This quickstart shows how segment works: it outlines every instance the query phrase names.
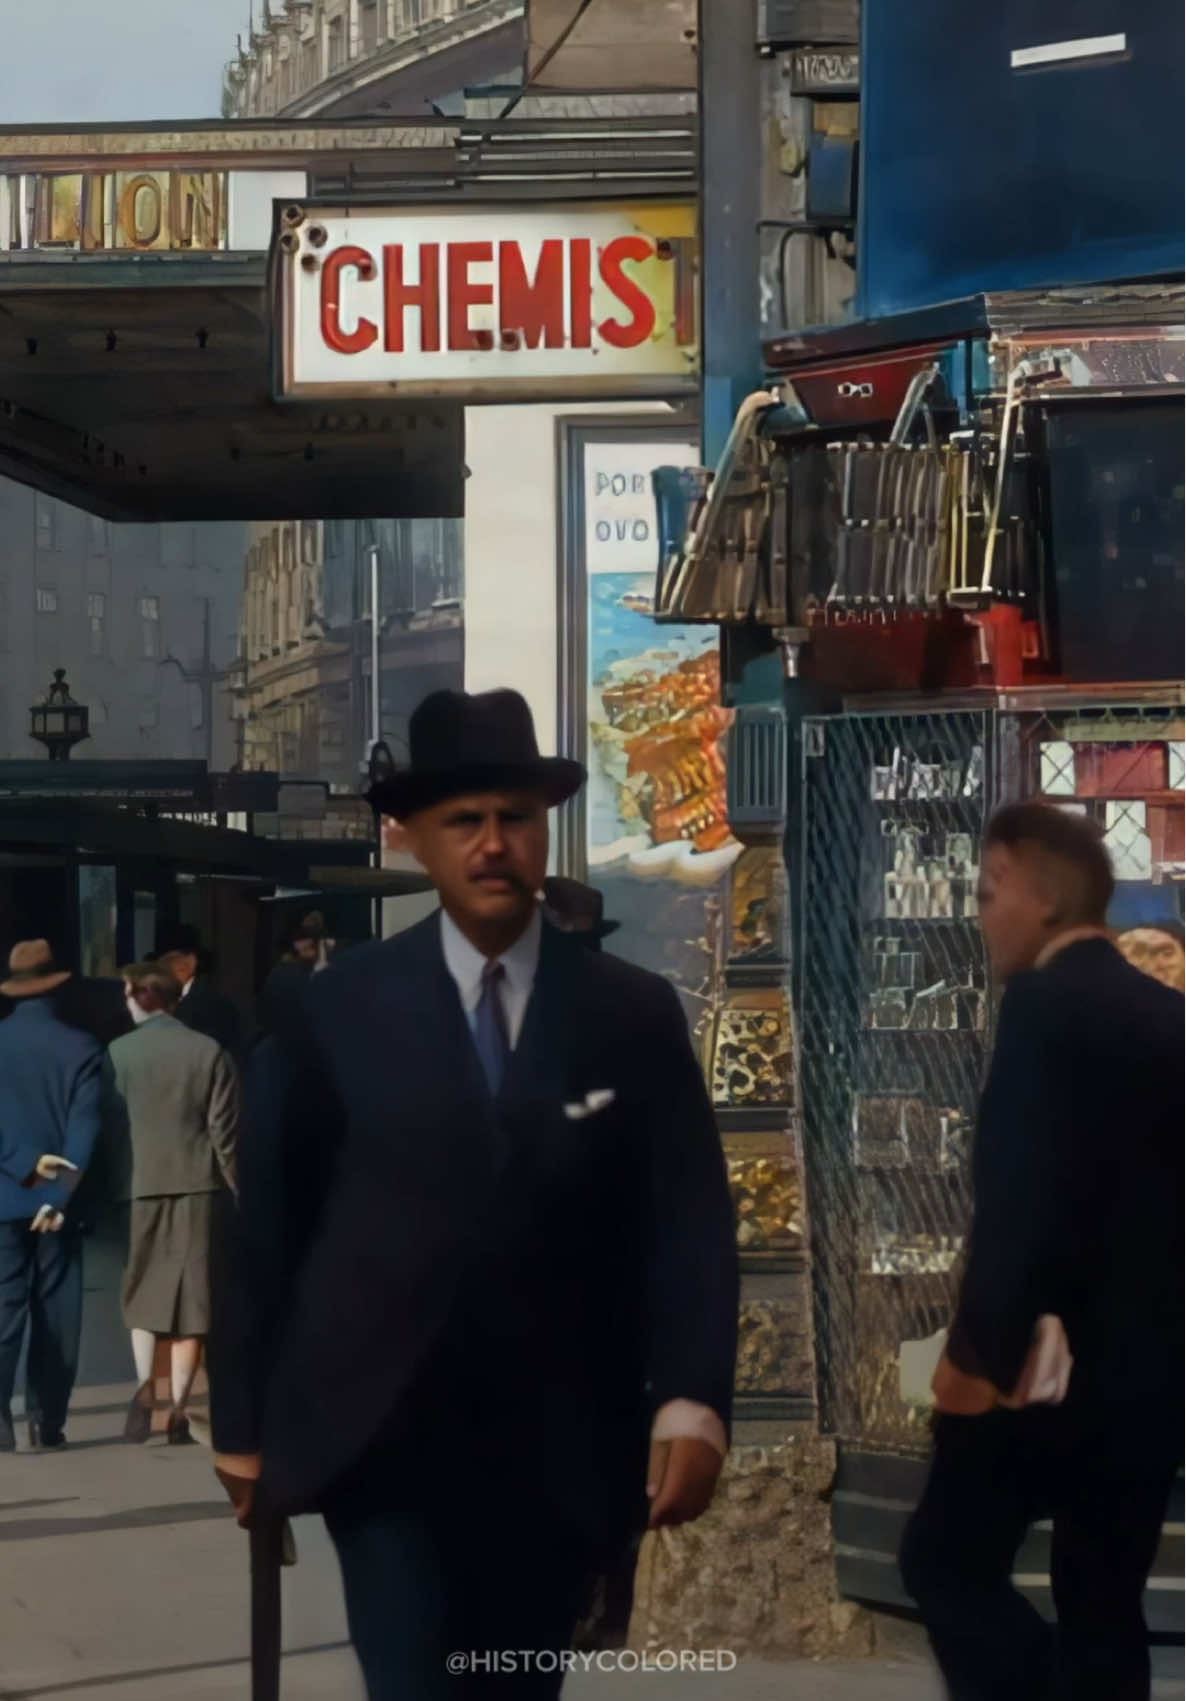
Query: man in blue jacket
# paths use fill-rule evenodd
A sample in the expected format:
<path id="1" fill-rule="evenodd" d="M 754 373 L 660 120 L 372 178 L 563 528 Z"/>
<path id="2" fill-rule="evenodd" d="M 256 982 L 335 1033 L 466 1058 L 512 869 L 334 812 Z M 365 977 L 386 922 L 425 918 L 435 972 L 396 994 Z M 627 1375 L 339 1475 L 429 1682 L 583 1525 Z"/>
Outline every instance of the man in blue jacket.
<path id="1" fill-rule="evenodd" d="M 53 1011 L 52 994 L 69 976 L 55 967 L 50 946 L 42 940 L 15 945 L 0 993 L 15 1003 L 14 1011 L 0 1026 L 0 1453 L 16 1448 L 10 1407 L 20 1349 L 28 1320 L 27 1401 L 31 1447 L 54 1452 L 65 1446 L 64 1426 L 78 1362 L 82 1306 L 82 1248 L 77 1209 L 70 1202 L 91 1158 L 101 1125 L 103 1050 L 94 1038 L 61 1022 Z"/>

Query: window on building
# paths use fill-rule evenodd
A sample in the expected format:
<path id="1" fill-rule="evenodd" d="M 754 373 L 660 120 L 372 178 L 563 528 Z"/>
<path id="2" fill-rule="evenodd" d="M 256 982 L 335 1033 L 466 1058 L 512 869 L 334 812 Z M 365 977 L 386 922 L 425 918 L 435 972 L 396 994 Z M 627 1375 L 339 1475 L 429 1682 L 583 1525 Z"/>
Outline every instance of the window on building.
<path id="1" fill-rule="evenodd" d="M 99 593 L 91 593 L 88 597 L 89 646 L 91 656 L 101 656 L 105 653 L 106 643 L 106 595 Z"/>
<path id="2" fill-rule="evenodd" d="M 44 550 L 55 550 L 58 545 L 58 518 L 56 505 L 52 499 L 38 494 L 36 501 L 36 527 L 38 548 Z"/>
<path id="3" fill-rule="evenodd" d="M 317 557 L 317 535 L 316 522 L 306 521 L 300 523 L 301 547 L 301 560 L 306 565 L 315 565 Z"/>
<path id="4" fill-rule="evenodd" d="M 160 657 L 160 602 L 157 596 L 142 596 L 139 601 L 139 609 L 142 633 L 142 652 L 145 659 L 154 660 Z"/>
<path id="5" fill-rule="evenodd" d="M 345 20 L 341 15 L 328 22 L 326 29 L 326 60 L 327 74 L 331 75 L 342 68 L 346 61 L 345 38 Z"/>
<path id="6" fill-rule="evenodd" d="M 360 49 L 363 56 L 368 56 L 376 51 L 380 36 L 380 12 L 378 0 L 361 0 L 359 10 L 360 32 Z"/>
<path id="7" fill-rule="evenodd" d="M 201 729 L 205 723 L 204 700 L 202 685 L 192 681 L 189 686 L 190 726 L 195 730 Z"/>
<path id="8" fill-rule="evenodd" d="M 286 643 L 291 646 L 297 644 L 300 638 L 299 599 L 296 566 L 296 543 L 295 526 L 290 524 L 284 530 L 281 543 L 282 569 L 281 591 L 283 602 L 283 619 Z"/>
<path id="9" fill-rule="evenodd" d="M 301 43 L 299 62 L 299 73 L 300 87 L 302 91 L 312 86 L 317 81 L 317 45 L 315 40 L 311 39 Z"/>
<path id="10" fill-rule="evenodd" d="M 142 701 L 140 709 L 139 722 L 141 729 L 146 730 L 158 727 L 160 719 L 160 706 L 156 699 Z"/>
<path id="11" fill-rule="evenodd" d="M 57 589 L 38 585 L 36 592 L 36 608 L 38 613 L 50 615 L 58 613 L 59 605 Z"/>
<path id="12" fill-rule="evenodd" d="M 105 519 L 92 515 L 88 522 L 88 539 L 89 553 L 93 556 L 105 556 L 110 554 L 110 525 Z"/>

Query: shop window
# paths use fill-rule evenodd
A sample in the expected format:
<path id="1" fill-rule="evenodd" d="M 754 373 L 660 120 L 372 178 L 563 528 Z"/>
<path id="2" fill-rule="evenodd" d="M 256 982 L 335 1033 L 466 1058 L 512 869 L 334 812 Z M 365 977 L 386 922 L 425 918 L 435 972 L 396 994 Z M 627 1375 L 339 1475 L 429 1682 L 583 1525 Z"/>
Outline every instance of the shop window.
<path id="1" fill-rule="evenodd" d="M 116 870 L 113 865 L 84 865 L 78 867 L 79 922 L 82 975 L 89 977 L 115 977 L 118 972 L 116 925 L 117 921 L 117 897 Z"/>
<path id="2" fill-rule="evenodd" d="M 133 938 L 134 954 L 138 962 L 142 961 L 150 955 L 155 948 L 157 928 L 157 903 L 156 894 L 152 892 L 135 891 L 133 902 Z"/>
<path id="3" fill-rule="evenodd" d="M 101 656 L 105 654 L 106 646 L 106 595 L 99 593 L 91 593 L 88 597 L 89 648 L 91 656 Z"/>

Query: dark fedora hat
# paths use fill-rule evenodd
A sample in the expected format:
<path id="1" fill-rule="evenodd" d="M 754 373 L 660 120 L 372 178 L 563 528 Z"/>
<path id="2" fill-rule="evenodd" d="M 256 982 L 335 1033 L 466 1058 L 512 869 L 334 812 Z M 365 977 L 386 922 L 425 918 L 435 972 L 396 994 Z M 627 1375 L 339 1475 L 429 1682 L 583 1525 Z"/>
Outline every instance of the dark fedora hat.
<path id="1" fill-rule="evenodd" d="M 163 927 L 158 931 L 149 960 L 156 960 L 171 954 L 202 956 L 204 949 L 199 929 L 189 924 L 176 923 Z"/>
<path id="2" fill-rule="evenodd" d="M 567 877 L 553 876 L 545 880 L 543 888 L 543 904 L 545 916 L 561 931 L 581 935 L 589 942 L 598 941 L 617 931 L 621 923 L 603 920 L 604 901 L 602 893 L 596 888 Z"/>
<path id="3" fill-rule="evenodd" d="M 409 765 L 375 779 L 366 796 L 377 811 L 400 820 L 464 792 L 498 789 L 521 789 L 536 792 L 552 807 L 575 795 L 587 777 L 580 763 L 566 758 L 540 756 L 529 705 L 518 692 L 506 689 L 476 694 L 439 690 L 421 701 L 409 723 Z"/>

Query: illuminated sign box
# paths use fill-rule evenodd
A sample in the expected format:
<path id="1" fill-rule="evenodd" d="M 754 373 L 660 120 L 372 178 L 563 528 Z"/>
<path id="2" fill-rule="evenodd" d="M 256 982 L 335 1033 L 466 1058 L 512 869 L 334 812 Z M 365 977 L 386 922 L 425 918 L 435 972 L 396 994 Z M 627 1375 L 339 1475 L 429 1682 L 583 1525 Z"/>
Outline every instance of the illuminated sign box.
<path id="1" fill-rule="evenodd" d="M 285 210 L 273 249 L 276 314 L 276 391 L 281 398 L 463 395 L 470 401 L 564 397 L 661 397 L 695 390 L 699 371 L 697 228 L 693 202 L 636 202 L 384 208 L 304 205 Z"/>

